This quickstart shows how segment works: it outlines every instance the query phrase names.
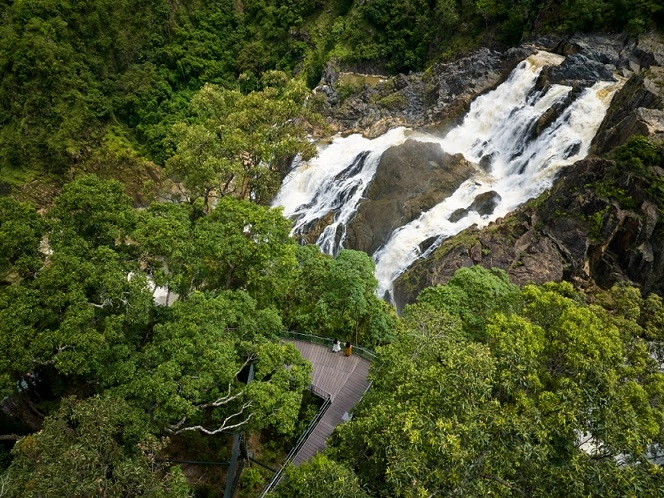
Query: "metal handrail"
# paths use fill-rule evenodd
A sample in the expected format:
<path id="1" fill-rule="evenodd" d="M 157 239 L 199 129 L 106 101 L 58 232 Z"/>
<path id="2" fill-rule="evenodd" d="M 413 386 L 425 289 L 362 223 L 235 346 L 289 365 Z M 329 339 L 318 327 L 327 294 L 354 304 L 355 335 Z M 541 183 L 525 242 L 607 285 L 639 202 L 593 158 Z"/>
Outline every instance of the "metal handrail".
<path id="1" fill-rule="evenodd" d="M 277 486 L 283 477 L 284 470 L 297 454 L 320 421 L 331 404 L 332 400 L 330 394 L 317 387 L 312 384 L 308 388 L 311 392 L 324 400 L 323 404 L 314 418 L 312 419 L 307 427 L 300 436 L 282 464 L 269 482 L 265 487 L 258 498 L 265 498 L 268 493 Z M 286 330 L 282 332 L 282 336 L 327 346 L 331 344 L 332 338 Z M 358 346 L 353 346 L 353 351 L 359 356 L 370 361 L 374 361 L 377 357 L 374 351 Z M 371 386 L 371 382 L 363 394 L 363 397 Z"/>
<path id="2" fill-rule="evenodd" d="M 329 346 L 331 343 L 332 339 L 328 337 L 324 337 L 311 334 L 307 334 L 288 330 L 283 331 L 283 335 L 287 337 L 297 338 L 304 341 Z M 375 352 L 369 349 L 353 345 L 353 351 L 359 356 L 370 361 L 376 360 L 377 356 Z"/>
<path id="3" fill-rule="evenodd" d="M 312 419 L 307 427 L 300 436 L 293 447 L 288 454 L 284 462 L 275 473 L 271 480 L 265 487 L 258 498 L 264 498 L 273 488 L 277 486 L 283 477 L 283 473 L 286 467 L 293 459 L 305 443 L 307 439 L 311 434 L 320 421 L 331 404 L 331 395 L 324 391 L 312 385 L 308 387 L 312 393 L 324 399 L 323 404 L 314 418 Z"/>

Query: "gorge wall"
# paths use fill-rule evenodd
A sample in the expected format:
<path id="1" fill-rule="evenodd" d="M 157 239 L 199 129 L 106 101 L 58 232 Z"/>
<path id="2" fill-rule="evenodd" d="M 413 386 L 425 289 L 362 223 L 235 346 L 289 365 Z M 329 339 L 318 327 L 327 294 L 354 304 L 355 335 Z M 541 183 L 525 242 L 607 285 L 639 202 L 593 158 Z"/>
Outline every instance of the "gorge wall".
<path id="1" fill-rule="evenodd" d="M 621 281 L 636 284 L 645 292 L 664 294 L 664 226 L 662 215 L 664 207 L 660 182 L 664 180 L 664 164 L 637 167 L 627 162 L 591 157 L 568 167 L 562 172 L 552 189 L 513 213 L 482 230 L 474 226 L 447 240 L 425 260 L 419 260 L 395 281 L 394 299 L 398 308 L 414 301 L 420 290 L 428 286 L 445 283 L 459 267 L 480 264 L 488 268 L 500 268 L 506 270 L 512 281 L 521 285 L 531 282 L 538 283 L 568 279 L 583 287 L 596 284 L 606 288 Z M 629 58 L 621 64 L 628 81 L 616 95 L 593 142 L 594 156 L 605 156 L 635 135 L 646 136 L 661 148 L 664 135 L 664 45 L 652 38 L 644 38 L 630 49 Z M 597 61 L 607 54 L 599 56 L 591 42 L 581 44 L 572 40 L 558 46 L 561 53 L 590 52 Z"/>
<path id="2" fill-rule="evenodd" d="M 545 139 L 573 119 L 569 109 L 587 97 L 589 88 L 601 98 L 603 93 L 616 91 L 599 83 L 620 79 L 619 89 L 592 143 L 592 154 L 605 155 L 636 133 L 661 138 L 664 122 L 662 118 L 662 43 L 653 36 L 637 40 L 624 36 L 579 36 L 568 38 L 548 38 L 500 53 L 484 49 L 453 63 L 436 65 L 424 73 L 401 75 L 344 97 L 340 73 L 330 66 L 315 93 L 323 95 L 325 112 L 336 128 L 346 134 L 361 131 L 367 141 L 356 146 L 373 150 L 329 175 L 336 187 L 323 196 L 321 190 L 298 208 L 300 237 L 333 253 L 342 247 L 362 250 L 374 256 L 381 272 L 381 252 L 396 231 L 415 222 L 465 184 L 477 194 L 446 216 L 452 223 L 467 217 L 467 228 L 456 236 L 437 235 L 417 242 L 420 258 L 396 280 L 392 294 L 383 289 L 399 308 L 414 300 L 423 287 L 443 283 L 460 267 L 475 264 L 506 269 L 515 283 L 540 282 L 565 278 L 608 285 L 624 279 L 641 285 L 645 291 L 661 291 L 660 227 L 657 194 L 651 186 L 659 177 L 659 170 L 625 172 L 625 165 L 594 157 L 567 166 L 550 192 L 510 214 L 499 212 L 502 217 L 481 230 L 497 205 L 508 206 L 509 189 L 501 193 L 481 186 L 482 173 L 509 165 L 515 178 L 528 168 L 536 154 L 526 144 Z M 464 120 L 474 98 L 514 78 L 513 67 L 539 50 L 547 50 L 566 57 L 544 63 L 533 86 L 525 89 L 524 97 L 530 107 L 549 99 L 536 116 L 525 119 L 526 129 L 510 132 L 520 144 L 508 144 L 506 150 L 493 150 L 489 142 L 469 144 L 464 155 L 452 152 L 450 133 L 444 148 L 394 126 L 403 125 L 441 136 Z M 563 142 L 565 150 L 555 151 L 561 161 L 586 156 L 588 144 L 571 136 Z M 517 102 L 503 119 L 513 121 L 523 109 Z M 340 216 L 343 204 L 352 197 L 353 209 Z M 577 114 L 598 112 L 592 107 L 578 106 Z M 336 200 L 316 205 L 334 189 Z M 542 157 L 536 169 L 545 168 L 549 159 Z M 369 173 L 355 175 L 369 163 Z M 396 137 L 391 146 L 384 139 L 388 136 Z M 454 140 L 467 141 L 475 138 L 458 136 Z M 546 154 L 545 148 L 540 145 L 537 154 Z M 466 184 L 473 175 L 475 186 Z M 622 205 L 614 196 L 619 191 Z"/>

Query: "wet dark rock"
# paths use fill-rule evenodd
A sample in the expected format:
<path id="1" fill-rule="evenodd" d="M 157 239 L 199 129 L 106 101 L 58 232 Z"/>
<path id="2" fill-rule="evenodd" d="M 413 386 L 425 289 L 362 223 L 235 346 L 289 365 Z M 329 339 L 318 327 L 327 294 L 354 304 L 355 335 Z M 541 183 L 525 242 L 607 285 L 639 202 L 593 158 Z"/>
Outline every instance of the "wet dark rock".
<path id="1" fill-rule="evenodd" d="M 450 195 L 469 177 L 475 172 L 474 166 L 460 155 L 451 155 L 443 152 L 439 144 L 407 140 L 404 144 L 387 149 L 380 160 L 374 179 L 369 187 L 354 219 L 348 226 L 345 247 L 364 251 L 371 255 L 388 240 L 393 230 L 417 218 L 421 213 L 430 209 Z"/>
<path id="2" fill-rule="evenodd" d="M 493 152 L 491 153 L 483 156 L 480 160 L 479 164 L 483 171 L 487 172 L 487 173 L 491 171 L 493 162 L 496 155 L 496 154 L 497 153 Z"/>
<path id="3" fill-rule="evenodd" d="M 576 142 L 568 147 L 565 151 L 564 154 L 564 159 L 567 159 L 579 153 L 581 145 L 581 143 L 580 142 Z"/>
<path id="4" fill-rule="evenodd" d="M 303 228 L 302 233 L 296 236 L 297 240 L 302 244 L 314 244 L 325 228 L 333 222 L 336 213 L 332 211 L 321 218 L 313 221 Z"/>
<path id="5" fill-rule="evenodd" d="M 575 87 L 589 87 L 600 81 L 616 81 L 613 73 L 615 66 L 592 60 L 581 54 L 568 55 L 560 65 L 544 67 L 540 75 L 540 79 L 544 80 L 549 84 L 557 84 Z"/>
<path id="6" fill-rule="evenodd" d="M 503 198 L 495 191 L 490 191 L 485 193 L 477 195 L 468 210 L 479 212 L 478 213 L 483 216 L 492 214 L 498 204 Z"/>
<path id="7" fill-rule="evenodd" d="M 560 102 L 554 104 L 542 114 L 538 120 L 534 124 L 530 131 L 530 135 L 531 139 L 535 139 L 540 135 L 563 115 L 564 111 L 582 94 L 584 88 L 576 87 L 571 89 L 565 98 Z M 547 83 L 542 91 L 547 91 L 550 87 Z"/>
<path id="8" fill-rule="evenodd" d="M 456 210 L 449 216 L 448 220 L 453 223 L 455 223 L 462 219 L 468 215 L 468 209 L 462 208 L 460 208 Z"/>
<path id="9" fill-rule="evenodd" d="M 437 235 L 429 238 L 419 244 L 418 249 L 420 253 L 420 254 L 424 254 L 428 250 L 435 244 L 438 239 Z"/>
<path id="10" fill-rule="evenodd" d="M 550 45 L 549 49 L 554 52 L 566 56 L 573 56 L 582 54 L 587 60 L 607 65 L 612 65 L 619 69 L 627 69 L 634 70 L 635 65 L 638 66 L 638 58 L 635 54 L 637 47 L 637 39 L 625 34 L 577 34 L 557 41 Z"/>

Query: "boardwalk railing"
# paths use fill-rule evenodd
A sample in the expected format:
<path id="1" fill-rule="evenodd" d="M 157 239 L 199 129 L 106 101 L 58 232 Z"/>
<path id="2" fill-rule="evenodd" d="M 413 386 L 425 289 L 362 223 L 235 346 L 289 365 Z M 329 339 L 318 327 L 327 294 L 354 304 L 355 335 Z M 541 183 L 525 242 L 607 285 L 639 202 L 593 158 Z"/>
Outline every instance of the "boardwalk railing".
<path id="1" fill-rule="evenodd" d="M 263 498 L 273 489 L 277 486 L 283 477 L 283 473 L 286 467 L 293 459 L 297 454 L 331 405 L 331 395 L 328 393 L 312 385 L 308 388 L 312 393 L 324 400 L 324 401 L 318 412 L 300 436 L 282 464 L 269 482 L 260 494 L 259 498 Z"/>
<path id="2" fill-rule="evenodd" d="M 331 347 L 332 343 L 332 339 L 328 337 L 323 337 L 315 335 L 291 331 L 282 331 L 282 337 L 323 345 Z M 372 361 L 376 360 L 376 354 L 371 350 L 359 346 L 353 345 L 353 353 L 367 360 Z"/>

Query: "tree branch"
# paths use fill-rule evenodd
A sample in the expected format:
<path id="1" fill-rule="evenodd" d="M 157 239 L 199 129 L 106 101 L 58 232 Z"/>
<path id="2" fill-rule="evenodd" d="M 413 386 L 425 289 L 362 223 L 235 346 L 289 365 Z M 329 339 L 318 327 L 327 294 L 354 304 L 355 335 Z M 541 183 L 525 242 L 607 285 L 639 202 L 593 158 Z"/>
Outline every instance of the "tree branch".
<path id="1" fill-rule="evenodd" d="M 196 430 L 209 435 L 213 435 L 218 433 L 236 428 L 246 424 L 253 417 L 254 413 L 249 414 L 245 419 L 240 422 L 229 424 L 230 421 L 234 418 L 242 415 L 245 409 L 251 406 L 252 402 L 251 400 L 243 405 L 240 411 L 226 417 L 220 426 L 215 429 L 208 429 L 200 425 L 190 426 L 179 428 L 186 422 L 186 416 L 177 423 L 166 428 L 167 432 L 177 435 L 187 431 L 192 431 Z"/>
<path id="2" fill-rule="evenodd" d="M 231 385 L 229 382 L 228 391 L 228 395 L 221 398 L 219 398 L 215 401 L 197 406 L 201 409 L 212 407 L 218 407 L 226 404 L 238 398 L 243 395 L 244 395 L 244 391 L 241 391 L 231 396 Z"/>
<path id="3" fill-rule="evenodd" d="M 487 474 L 480 474 L 480 477 L 489 480 L 491 480 L 519 493 L 521 496 L 525 497 L 527 496 L 525 492 L 506 481 L 496 476 L 491 475 Z"/>

